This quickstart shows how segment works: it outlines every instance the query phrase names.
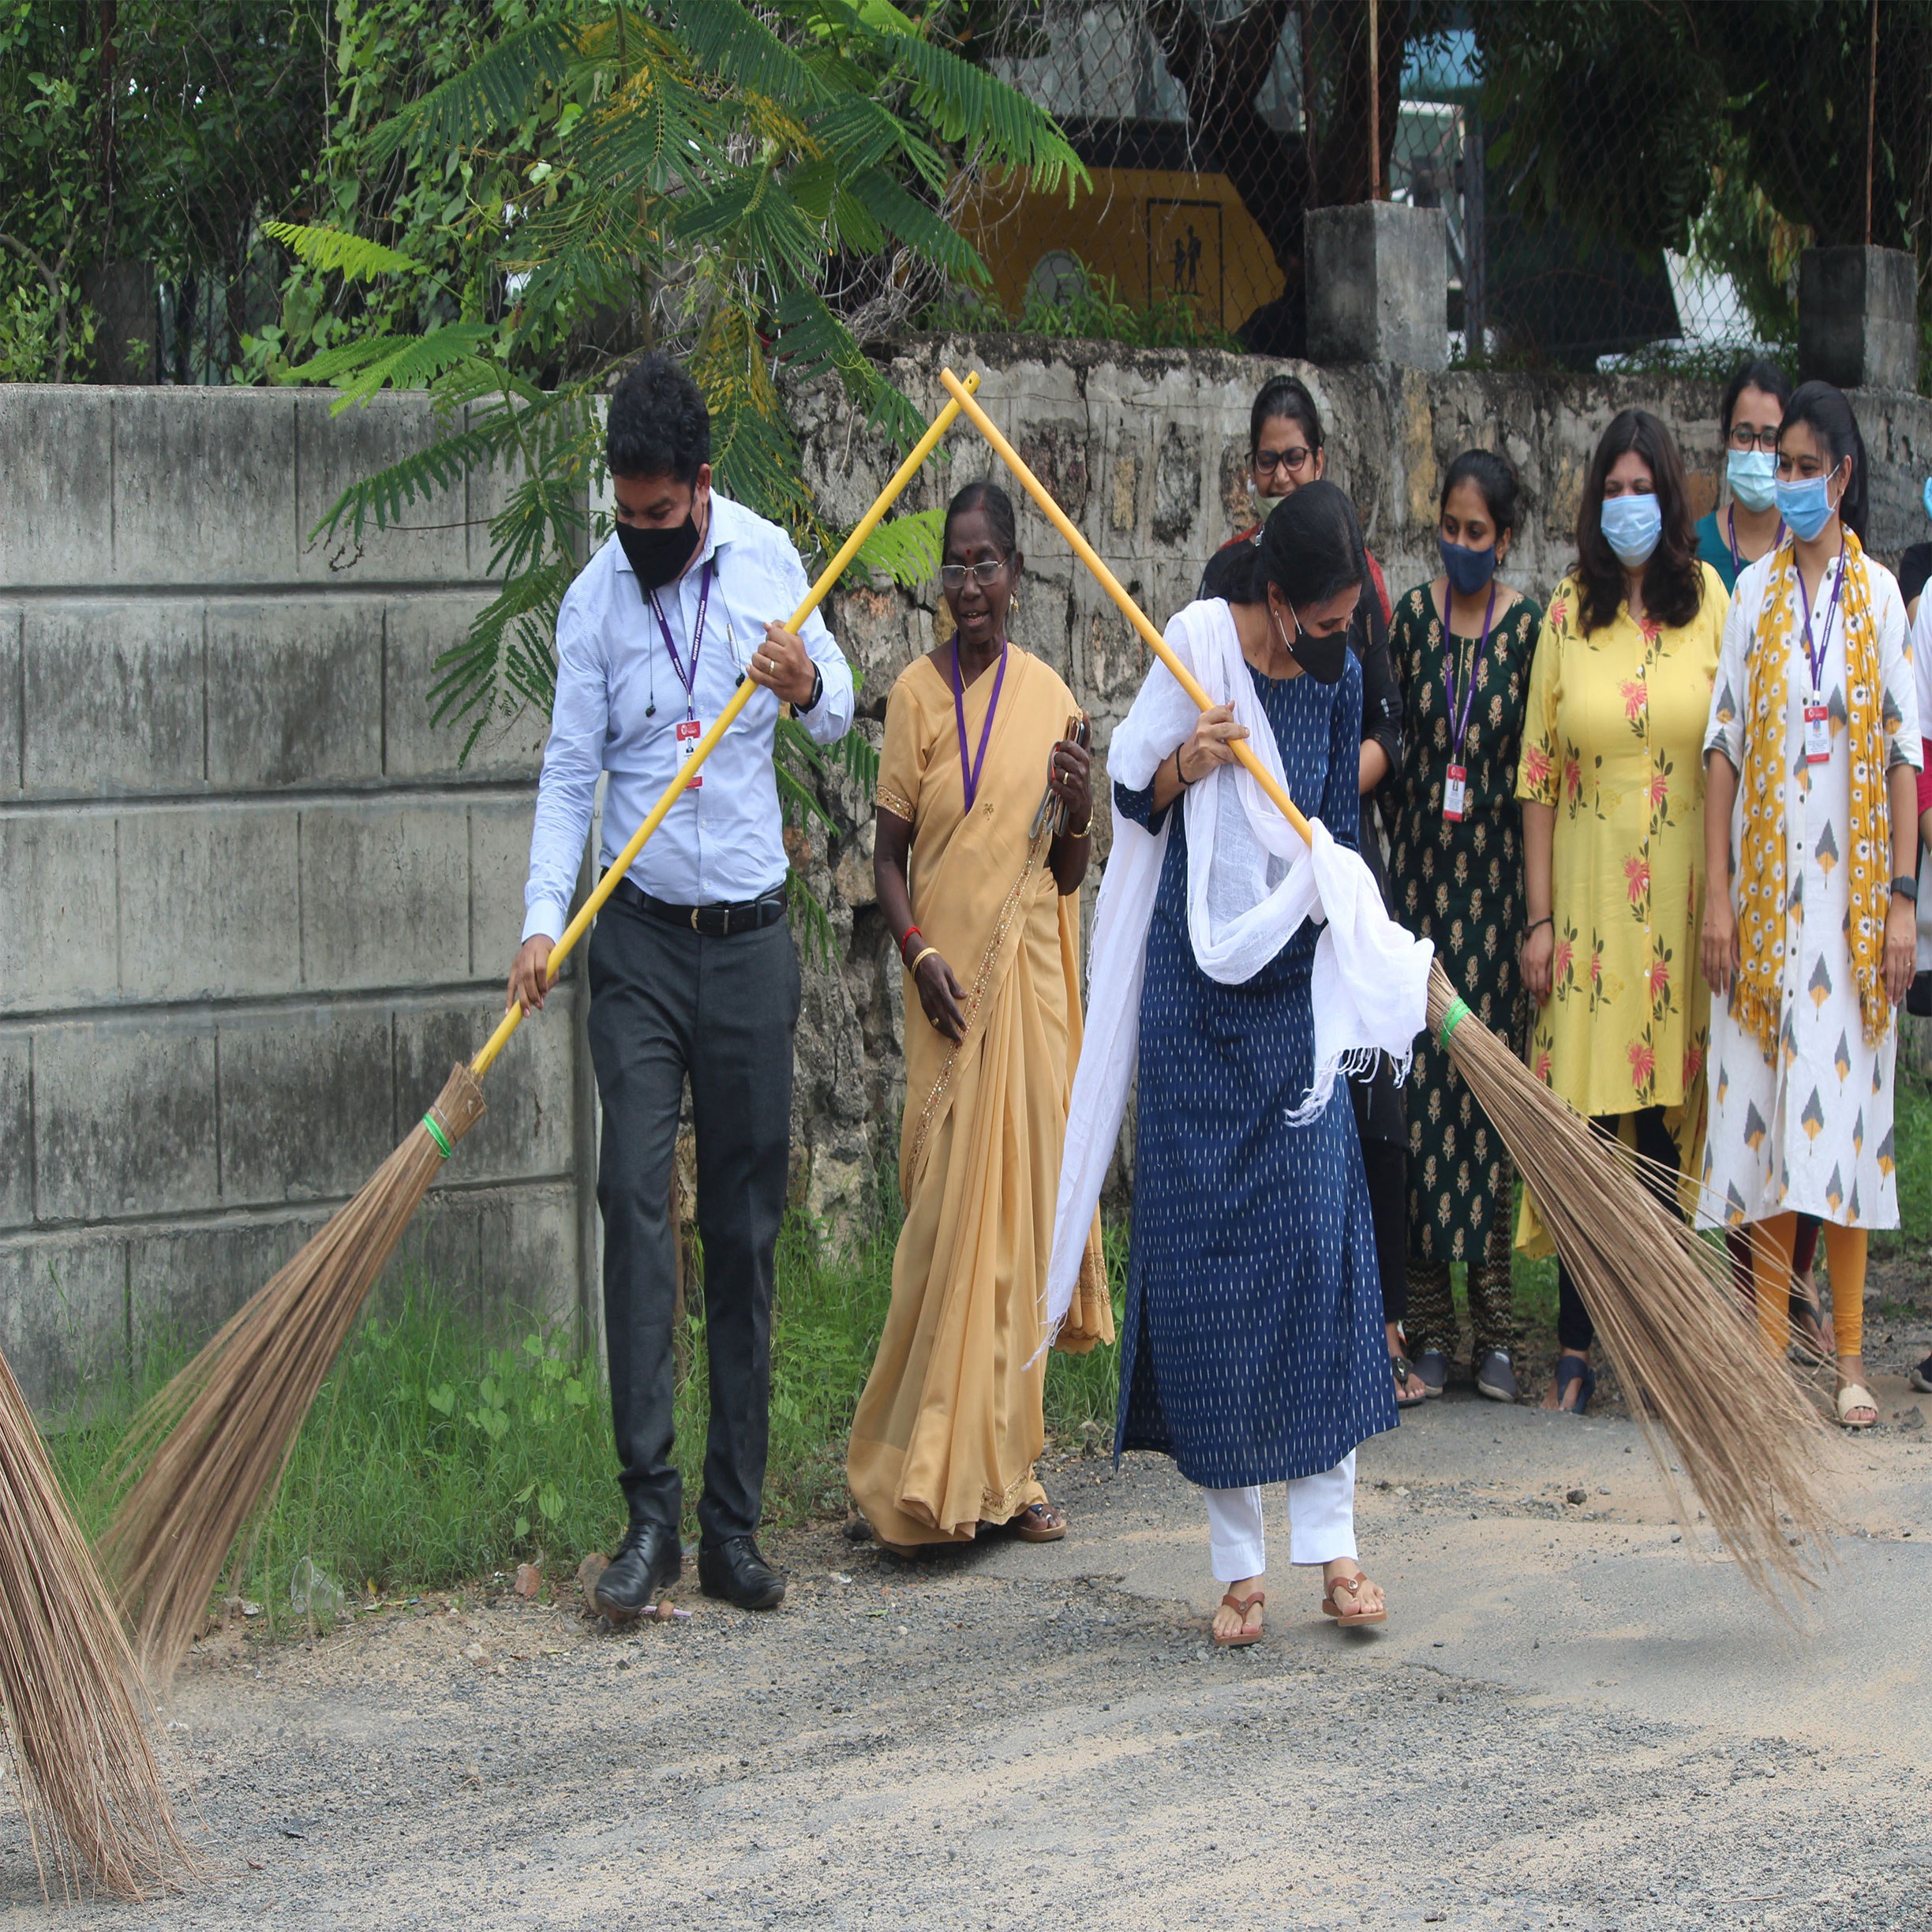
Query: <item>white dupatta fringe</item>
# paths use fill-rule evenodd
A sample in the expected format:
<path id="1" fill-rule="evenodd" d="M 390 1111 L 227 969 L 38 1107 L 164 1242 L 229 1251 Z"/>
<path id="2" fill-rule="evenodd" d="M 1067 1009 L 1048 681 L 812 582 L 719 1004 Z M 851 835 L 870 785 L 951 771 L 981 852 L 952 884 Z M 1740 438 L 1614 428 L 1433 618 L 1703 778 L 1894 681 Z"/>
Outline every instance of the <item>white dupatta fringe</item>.
<path id="1" fill-rule="evenodd" d="M 1296 1125 L 1316 1118 L 1331 1101 L 1337 1078 L 1367 1069 L 1378 1051 L 1389 1054 L 1406 1076 L 1416 1034 L 1424 1028 L 1432 948 L 1391 921 L 1366 863 L 1314 820 L 1312 846 L 1305 844 L 1244 767 L 1223 766 L 1186 791 L 1189 933 L 1197 964 L 1221 984 L 1241 984 L 1275 958 L 1307 919 L 1326 921 L 1312 965 L 1316 1080 L 1287 1120 Z M 1136 1066 L 1146 944 L 1168 838 L 1117 814 L 1112 848 L 1095 906 L 1084 1043 L 1073 1088 L 1046 1286 L 1048 1345 L 1065 1320 Z M 1286 788 L 1279 749 L 1249 673 L 1228 605 L 1217 599 L 1194 603 L 1170 620 L 1166 638 L 1215 703 L 1230 703 L 1264 768 Z M 1192 734 L 1199 710 L 1165 665 L 1157 661 L 1108 750 L 1108 774 L 1132 790 L 1148 785 L 1159 764 Z"/>

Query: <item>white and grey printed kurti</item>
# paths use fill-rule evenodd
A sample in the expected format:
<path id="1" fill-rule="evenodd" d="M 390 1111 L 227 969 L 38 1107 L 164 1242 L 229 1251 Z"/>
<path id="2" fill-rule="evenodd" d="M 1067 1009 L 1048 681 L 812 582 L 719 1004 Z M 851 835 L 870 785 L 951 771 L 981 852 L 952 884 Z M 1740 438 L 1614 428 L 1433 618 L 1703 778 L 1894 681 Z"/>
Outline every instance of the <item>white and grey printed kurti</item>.
<path id="1" fill-rule="evenodd" d="M 1830 720 L 1831 758 L 1814 767 L 1804 758 L 1803 716 L 1811 680 L 1792 589 L 1792 634 L 1784 706 L 1788 944 L 1782 984 L 1780 1049 L 1774 1065 L 1716 994 L 1712 999 L 1710 1106 L 1699 1220 L 1704 1224 L 1754 1222 L 1789 1210 L 1843 1226 L 1886 1229 L 1898 1225 L 1893 1127 L 1896 1019 L 1876 1046 L 1866 1044 L 1848 942 L 1850 852 L 1874 829 L 1852 825 L 1849 713 L 1842 605 L 1832 623 L 1818 685 Z M 1742 775 L 1750 673 L 1774 552 L 1739 575 L 1727 620 L 1704 750 L 1720 751 Z M 1866 555 L 1871 617 L 1878 626 L 1886 768 L 1921 763 L 1918 707 L 1901 596 L 1893 576 Z M 1835 564 L 1817 586 L 1811 635 L 1822 638 L 1837 574 Z M 1740 784 L 1731 826 L 1734 867 L 1743 847 L 1743 787 Z"/>

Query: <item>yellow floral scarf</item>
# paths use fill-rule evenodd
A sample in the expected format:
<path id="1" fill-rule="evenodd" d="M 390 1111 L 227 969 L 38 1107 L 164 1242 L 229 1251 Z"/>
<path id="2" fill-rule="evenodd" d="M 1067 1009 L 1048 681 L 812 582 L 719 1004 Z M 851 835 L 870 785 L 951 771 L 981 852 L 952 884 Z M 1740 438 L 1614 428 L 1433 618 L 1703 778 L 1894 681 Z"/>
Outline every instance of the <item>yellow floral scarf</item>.
<path id="1" fill-rule="evenodd" d="M 1794 771 L 1807 774 L 1801 746 L 1794 763 L 1787 726 L 1788 677 L 1797 677 L 1809 691 L 1794 542 L 1788 534 L 1774 557 L 1757 625 L 1757 647 L 1751 657 L 1746 721 L 1742 835 L 1737 878 L 1741 970 L 1732 998 L 1733 1011 L 1774 1061 L 1781 1021 L 1781 981 L 1788 933 L 1784 797 Z M 1878 638 L 1859 539 L 1845 532 L 1845 567 L 1837 613 L 1846 652 L 1851 776 L 1849 943 L 1867 1045 L 1881 1040 L 1892 1019 L 1881 975 L 1890 838 Z"/>

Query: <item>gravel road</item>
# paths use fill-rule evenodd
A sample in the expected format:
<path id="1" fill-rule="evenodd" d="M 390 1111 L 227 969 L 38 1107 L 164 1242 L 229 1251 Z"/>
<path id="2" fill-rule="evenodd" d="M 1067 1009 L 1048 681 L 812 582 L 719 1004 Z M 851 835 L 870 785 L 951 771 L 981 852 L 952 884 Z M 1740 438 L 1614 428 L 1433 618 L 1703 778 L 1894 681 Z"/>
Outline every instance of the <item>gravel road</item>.
<path id="1" fill-rule="evenodd" d="M 1878 1379 L 1886 1426 L 1859 1445 L 1840 1565 L 1789 1629 L 1772 1619 L 1676 1509 L 1627 1421 L 1566 1419 L 1450 1396 L 1362 1452 L 1364 1559 L 1390 1591 L 1387 1630 L 1344 1636 L 1318 1616 L 1315 1574 L 1275 1564 L 1267 1640 L 1244 1653 L 1208 1646 L 1205 1530 L 1191 1492 L 1159 1458 L 1068 1460 L 1048 1475 L 1073 1533 L 1045 1548 L 1004 1541 L 911 1568 L 824 1529 L 770 1540 L 794 1582 L 781 1612 L 751 1617 L 684 1591 L 690 1620 L 613 1634 L 580 1616 L 573 1585 L 554 1603 L 475 1591 L 365 1615 L 323 1642 L 271 1643 L 245 1624 L 207 1640 L 176 1682 L 165 1742 L 211 1875 L 198 1893 L 140 1908 L 90 1901 L 60 1912 L 74 1926 L 215 1928 L 702 1925 L 845 1928 L 1462 1926 L 1921 1928 L 1932 1920 L 1926 1659 L 1932 1655 L 1932 1454 L 1902 1379 Z M 17 1816 L 0 1825 L 0 1924 L 48 1923 Z"/>

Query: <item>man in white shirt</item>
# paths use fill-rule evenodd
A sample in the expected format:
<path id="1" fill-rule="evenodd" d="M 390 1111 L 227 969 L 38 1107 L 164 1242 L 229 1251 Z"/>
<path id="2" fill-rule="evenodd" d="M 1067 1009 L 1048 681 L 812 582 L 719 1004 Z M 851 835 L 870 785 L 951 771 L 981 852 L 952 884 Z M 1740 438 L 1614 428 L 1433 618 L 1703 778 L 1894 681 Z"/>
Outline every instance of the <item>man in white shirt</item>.
<path id="1" fill-rule="evenodd" d="M 598 1193 L 605 1230 L 605 1321 L 616 1443 L 630 1530 L 593 1594 L 598 1608 L 619 1620 L 636 1616 L 680 1574 L 681 1481 L 672 1458 L 676 1251 L 668 1204 L 683 1085 L 690 1078 L 695 1112 L 710 1402 L 698 1563 L 702 1589 L 751 1609 L 775 1606 L 785 1586 L 756 1548 L 768 1440 L 770 1319 L 775 1245 L 786 1201 L 799 964 L 785 916 L 786 850 L 771 753 L 782 699 L 822 743 L 842 737 L 853 716 L 853 681 L 843 654 L 815 612 L 796 635 L 782 627 L 808 588 L 799 554 L 783 531 L 711 489 L 709 414 L 695 382 L 668 357 L 653 354 L 629 372 L 612 398 L 606 432 L 617 527 L 566 593 L 556 623 L 557 690 L 536 807 L 522 942 L 510 972 L 510 994 L 530 1010 L 543 1005 L 549 955 L 567 919 L 600 773 L 608 772 L 599 867 L 607 869 L 745 677 L 760 687 L 599 914 L 590 941 L 589 1035 L 603 1111 Z"/>

